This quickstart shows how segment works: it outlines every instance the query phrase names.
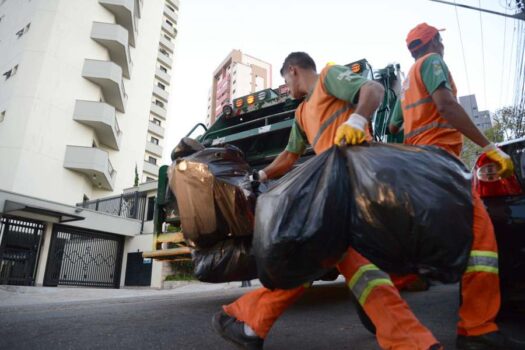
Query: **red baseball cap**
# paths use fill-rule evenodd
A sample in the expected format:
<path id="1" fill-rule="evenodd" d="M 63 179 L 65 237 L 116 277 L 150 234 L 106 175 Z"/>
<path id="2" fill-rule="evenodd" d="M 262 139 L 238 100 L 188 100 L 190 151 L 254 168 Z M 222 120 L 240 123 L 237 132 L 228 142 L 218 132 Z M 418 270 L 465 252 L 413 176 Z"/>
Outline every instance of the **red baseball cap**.
<path id="1" fill-rule="evenodd" d="M 425 23 L 419 24 L 408 33 L 406 40 L 407 46 L 411 52 L 416 51 L 431 41 L 439 31 L 443 31 L 446 29 L 438 29 Z M 419 40 L 418 44 L 413 42 Z"/>

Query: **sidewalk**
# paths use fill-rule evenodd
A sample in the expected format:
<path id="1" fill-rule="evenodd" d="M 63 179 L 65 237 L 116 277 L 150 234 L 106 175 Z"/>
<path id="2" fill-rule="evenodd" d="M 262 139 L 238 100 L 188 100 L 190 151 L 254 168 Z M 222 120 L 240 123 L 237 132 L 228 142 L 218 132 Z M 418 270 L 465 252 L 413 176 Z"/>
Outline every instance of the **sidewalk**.
<path id="1" fill-rule="evenodd" d="M 120 289 L 100 288 L 68 287 L 36 287 L 22 286 L 0 285 L 0 308 L 46 304 L 102 300 L 121 299 L 139 297 L 160 297 L 181 294 L 210 292 L 222 290 L 240 290 L 241 282 L 236 282 L 216 284 L 204 283 L 196 281 L 181 281 L 179 282 L 170 282 L 168 289 L 154 289 L 147 287 L 125 287 Z M 255 287 L 260 285 L 259 280 L 254 280 L 251 285 Z"/>

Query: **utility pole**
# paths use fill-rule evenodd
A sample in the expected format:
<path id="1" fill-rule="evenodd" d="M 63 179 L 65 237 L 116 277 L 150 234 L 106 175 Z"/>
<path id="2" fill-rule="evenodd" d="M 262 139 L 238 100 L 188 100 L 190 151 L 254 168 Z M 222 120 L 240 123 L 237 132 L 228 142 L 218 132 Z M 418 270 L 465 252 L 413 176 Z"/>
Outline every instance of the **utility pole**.
<path id="1" fill-rule="evenodd" d="M 468 5 L 455 3 L 447 1 L 439 0 L 431 0 L 429 1 L 437 2 L 449 5 L 465 8 L 474 10 L 493 14 L 497 15 L 511 18 L 525 21 L 525 12 L 522 7 L 522 11 L 517 13 L 513 15 L 490 10 L 471 6 Z M 516 0 L 516 2 L 519 8 L 520 1 Z"/>

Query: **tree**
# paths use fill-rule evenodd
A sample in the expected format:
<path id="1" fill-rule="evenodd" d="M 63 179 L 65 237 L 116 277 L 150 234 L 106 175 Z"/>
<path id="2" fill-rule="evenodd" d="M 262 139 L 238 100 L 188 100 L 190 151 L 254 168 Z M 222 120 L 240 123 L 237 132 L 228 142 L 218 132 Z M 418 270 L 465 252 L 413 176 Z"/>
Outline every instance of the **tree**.
<path id="1" fill-rule="evenodd" d="M 492 114 L 492 118 L 494 125 L 505 141 L 514 139 L 519 138 L 525 136 L 525 109 L 517 107 L 508 106 L 497 110 L 496 112 Z"/>
<path id="2" fill-rule="evenodd" d="M 138 172 L 137 165 L 136 163 L 135 170 L 134 185 L 136 188 L 139 184 L 139 177 Z"/>

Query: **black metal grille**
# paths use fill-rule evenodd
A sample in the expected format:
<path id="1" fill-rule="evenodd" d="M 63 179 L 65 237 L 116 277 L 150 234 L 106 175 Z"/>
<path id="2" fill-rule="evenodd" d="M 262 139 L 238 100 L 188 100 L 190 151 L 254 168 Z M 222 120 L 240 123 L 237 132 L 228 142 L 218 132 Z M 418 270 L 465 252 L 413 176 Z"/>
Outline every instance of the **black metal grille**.
<path id="1" fill-rule="evenodd" d="M 55 225 L 53 230 L 45 278 L 44 285 L 49 286 L 65 285 L 115 288 L 119 288 L 123 245 L 123 237 L 59 225 Z"/>
<path id="2" fill-rule="evenodd" d="M 41 241 L 45 227 L 43 223 L 14 218 L 0 218 L 0 284 L 23 285 L 34 285 L 35 281 L 36 265 L 39 253 Z"/>
<path id="3" fill-rule="evenodd" d="M 144 219 L 146 203 L 146 192 L 132 192 L 134 193 L 124 194 L 120 196 L 106 198 L 90 201 L 86 201 L 77 204 L 77 206 L 118 216 L 140 220 Z"/>

